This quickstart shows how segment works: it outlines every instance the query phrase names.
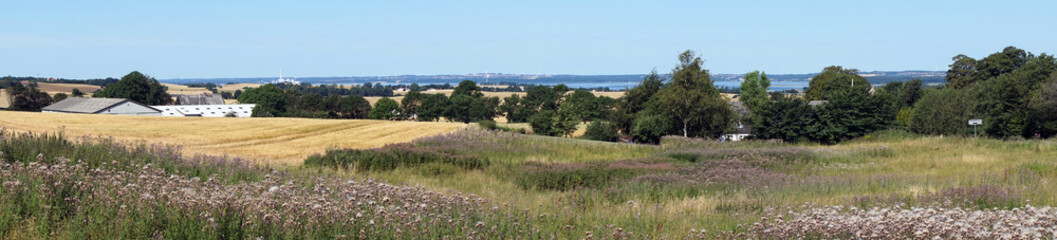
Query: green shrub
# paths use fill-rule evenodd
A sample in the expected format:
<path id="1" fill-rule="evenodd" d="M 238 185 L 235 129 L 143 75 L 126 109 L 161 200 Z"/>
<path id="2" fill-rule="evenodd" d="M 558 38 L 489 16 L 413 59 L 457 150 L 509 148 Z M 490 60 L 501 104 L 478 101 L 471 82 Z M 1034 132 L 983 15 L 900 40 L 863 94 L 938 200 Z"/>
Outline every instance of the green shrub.
<path id="1" fill-rule="evenodd" d="M 483 129 L 491 130 L 495 130 L 499 129 L 499 128 L 496 122 L 492 120 L 482 120 L 477 122 L 479 126 Z"/>
<path id="2" fill-rule="evenodd" d="M 587 128 L 584 137 L 592 140 L 603 141 L 607 141 L 614 142 L 619 140 L 619 136 L 618 131 L 616 125 L 608 122 L 604 122 L 599 120 L 595 120 L 590 123 Z"/>
<path id="3" fill-rule="evenodd" d="M 671 121 L 663 116 L 659 115 L 646 115 L 636 118 L 632 128 L 632 136 L 636 141 L 648 143 L 659 143 L 661 137 L 668 133 L 672 128 L 670 123 Z"/>

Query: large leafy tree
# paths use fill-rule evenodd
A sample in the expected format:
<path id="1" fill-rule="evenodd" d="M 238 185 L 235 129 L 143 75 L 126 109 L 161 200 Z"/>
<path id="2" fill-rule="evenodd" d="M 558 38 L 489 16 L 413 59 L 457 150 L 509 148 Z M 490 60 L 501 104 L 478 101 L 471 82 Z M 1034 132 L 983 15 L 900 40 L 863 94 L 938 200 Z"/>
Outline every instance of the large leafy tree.
<path id="1" fill-rule="evenodd" d="M 373 119 L 392 120 L 398 117 L 400 113 L 399 111 L 400 107 L 399 103 L 392 99 L 387 97 L 383 97 L 382 99 L 378 100 L 373 108 L 369 111 L 368 116 L 369 118 Z"/>
<path id="2" fill-rule="evenodd" d="M 425 97 L 424 95 L 418 91 L 412 91 L 407 93 L 401 101 L 401 109 L 405 116 L 417 116 L 422 105 L 422 102 Z"/>
<path id="3" fill-rule="evenodd" d="M 828 100 L 834 95 L 843 92 L 855 89 L 862 91 L 868 90 L 871 86 L 865 78 L 859 75 L 857 69 L 847 69 L 840 66 L 830 66 L 825 68 L 821 73 L 813 77 L 810 81 L 807 96 L 809 100 Z"/>
<path id="4" fill-rule="evenodd" d="M 740 87 L 740 95 L 739 99 L 752 110 L 760 107 L 768 101 L 767 89 L 770 85 L 770 80 L 764 72 L 758 71 L 754 71 L 745 74 L 744 79 Z"/>
<path id="5" fill-rule="evenodd" d="M 588 122 L 597 118 L 598 112 L 602 110 L 597 105 L 597 98 L 591 92 L 584 90 L 575 90 L 571 95 L 567 96 L 565 101 L 563 101 L 562 106 L 567 108 L 575 117 L 580 119 L 585 124 Z"/>
<path id="6" fill-rule="evenodd" d="M 755 138 L 766 139 L 781 139 L 785 141 L 794 142 L 810 140 L 812 136 L 808 129 L 814 126 L 816 117 L 812 108 L 804 99 L 796 97 L 787 97 L 783 94 L 775 93 L 766 104 L 762 104 L 753 110 L 752 123 L 752 131 Z"/>
<path id="7" fill-rule="evenodd" d="M 17 111 L 28 111 L 39 112 L 43 108 L 53 103 L 54 101 L 52 97 L 45 92 L 41 91 L 34 86 L 24 87 L 16 83 L 9 92 L 11 95 L 11 104 L 10 109 Z"/>
<path id="8" fill-rule="evenodd" d="M 443 94 L 426 94 L 423 98 L 421 107 L 418 112 L 417 120 L 422 121 L 438 121 L 441 117 L 445 116 L 449 108 L 450 102 L 449 98 Z"/>
<path id="9" fill-rule="evenodd" d="M 817 114 L 817 122 L 808 131 L 813 133 L 813 140 L 823 143 L 832 144 L 844 140 L 863 136 L 871 132 L 886 128 L 894 121 L 897 110 L 892 104 L 894 99 L 886 99 L 889 95 L 871 95 L 866 89 L 853 89 L 849 91 L 839 91 L 831 95 L 829 102 L 815 109 Z"/>
<path id="10" fill-rule="evenodd" d="M 616 110 L 613 115 L 613 120 L 620 130 L 630 134 L 633 125 L 637 116 L 648 107 L 648 103 L 663 85 L 664 78 L 657 73 L 655 69 L 644 77 L 642 82 L 637 86 L 627 91 L 617 104 Z"/>
<path id="11" fill-rule="evenodd" d="M 1037 133 L 1042 137 L 1048 138 L 1057 135 L 1057 72 L 1054 72 L 1033 94 L 1030 104 L 1030 124 L 1029 129 Z"/>
<path id="12" fill-rule="evenodd" d="M 502 104 L 499 107 L 500 112 L 505 116 L 508 122 L 513 123 L 526 122 L 530 116 L 526 113 L 525 108 L 522 104 L 522 98 L 517 94 L 512 94 L 511 96 L 503 98 Z"/>
<path id="13" fill-rule="evenodd" d="M 475 103 L 475 98 L 468 95 L 460 94 L 453 94 L 450 98 L 451 104 L 446 112 L 447 113 L 445 116 L 448 120 L 467 123 L 472 122 L 472 119 L 470 111 L 473 107 L 474 101 Z"/>
<path id="14" fill-rule="evenodd" d="M 483 97 L 483 94 L 480 87 L 476 85 L 476 83 L 470 80 L 464 80 L 457 85 L 454 90 L 452 94 L 453 98 L 456 95 L 463 95 L 476 98 Z"/>
<path id="15" fill-rule="evenodd" d="M 703 68 L 703 60 L 692 52 L 688 50 L 679 55 L 679 63 L 673 70 L 670 82 L 659 89 L 652 100 L 654 112 L 666 114 L 671 120 L 676 122 L 678 133 L 685 137 L 698 136 L 717 137 L 733 125 L 734 115 L 711 81 L 708 70 Z"/>
<path id="16" fill-rule="evenodd" d="M 531 128 L 535 134 L 551 136 L 567 136 L 576 130 L 576 126 L 580 120 L 573 115 L 568 108 L 559 108 L 559 110 L 544 110 L 529 118 Z"/>
<path id="17" fill-rule="evenodd" d="M 925 134 L 944 134 L 949 135 L 966 133 L 966 124 L 968 119 L 966 102 L 961 98 L 963 95 L 953 88 L 944 88 L 942 89 L 929 89 L 915 105 L 911 111 L 909 118 L 909 129 L 914 132 Z"/>
<path id="18" fill-rule="evenodd" d="M 945 79 L 948 86 L 955 88 L 961 88 L 966 86 L 975 81 L 973 75 L 977 68 L 977 61 L 974 59 L 965 55 L 960 54 L 952 58 L 953 63 L 949 66 L 950 68 L 947 72 Z"/>
<path id="19" fill-rule="evenodd" d="M 915 107 L 911 119 L 911 130 L 922 133 L 942 134 L 968 132 L 942 128 L 936 129 L 936 124 L 922 125 L 928 122 L 956 123 L 953 116 L 964 115 L 957 121 L 958 126 L 965 126 L 964 119 L 975 118 L 983 119 L 982 131 L 990 137 L 1007 138 L 1016 136 L 1031 137 L 1037 134 L 1047 136 L 1053 133 L 1047 126 L 1056 124 L 1047 122 L 1044 92 L 1047 86 L 1044 82 L 1057 71 L 1057 59 L 1050 55 L 1042 54 L 1038 56 L 1024 50 L 1011 46 L 978 60 L 962 55 L 954 57 L 947 76 L 947 86 L 955 90 L 945 91 L 929 91 Z M 962 109 L 967 109 L 963 114 Z"/>
<path id="20" fill-rule="evenodd" d="M 342 117 L 347 118 L 360 119 L 367 118 L 372 107 L 368 101 L 364 97 L 356 95 L 352 95 L 348 96 L 345 96 L 340 99 L 337 104 L 337 108 L 340 113 Z"/>
<path id="21" fill-rule="evenodd" d="M 555 89 L 550 87 L 537 85 L 528 89 L 524 98 L 522 98 L 522 102 L 525 106 L 526 110 L 530 115 L 543 110 L 557 110 L 558 106 L 562 97 Z"/>
<path id="22" fill-rule="evenodd" d="M 134 71 L 122 77 L 122 79 L 115 83 L 106 85 L 102 90 L 93 94 L 93 97 L 118 98 L 125 98 L 149 105 L 163 105 L 172 103 L 172 98 L 167 92 L 167 88 L 155 79 L 136 71 Z"/>
<path id="23" fill-rule="evenodd" d="M 323 110 L 324 104 L 324 100 L 323 96 L 317 93 L 310 93 L 302 96 L 300 102 L 300 108 L 304 110 L 315 111 Z"/>
<path id="24" fill-rule="evenodd" d="M 1037 93 L 1045 81 L 1053 72 L 1057 71 L 1057 60 L 1052 56 L 1044 54 L 1037 56 L 1029 55 L 1029 60 L 1014 70 L 969 86 L 968 93 L 973 100 L 972 115 L 984 119 L 983 131 L 993 137 L 1006 138 L 1015 136 L 1030 137 L 1034 136 L 1040 129 L 1034 128 L 1030 120 L 1032 114 L 1030 104 L 1033 93 Z M 987 60 L 995 55 L 1007 55 L 1008 50 L 988 56 Z"/>
<path id="25" fill-rule="evenodd" d="M 911 106 L 917 102 L 921 98 L 921 94 L 923 82 L 919 79 L 913 79 L 903 84 L 902 90 L 899 95 L 902 101 L 905 105 L 903 106 Z"/>
<path id="26" fill-rule="evenodd" d="M 451 104 L 446 112 L 446 116 L 449 120 L 454 121 L 468 123 L 483 120 L 492 120 L 497 113 L 497 109 L 499 105 L 499 97 L 491 97 L 487 98 L 483 97 L 473 97 L 462 94 L 453 94 L 450 100 Z"/>
<path id="27" fill-rule="evenodd" d="M 273 84 L 267 84 L 257 88 L 248 89 L 239 96 L 238 99 L 240 103 L 256 104 L 252 114 L 253 117 L 275 117 L 284 115 L 286 113 L 287 99 L 282 90 L 277 87 Z"/>
<path id="28" fill-rule="evenodd" d="M 529 123 L 531 127 L 534 134 L 552 136 L 557 136 L 559 131 L 555 130 L 555 126 L 556 112 L 553 110 L 544 110 L 532 115 L 529 119 Z"/>

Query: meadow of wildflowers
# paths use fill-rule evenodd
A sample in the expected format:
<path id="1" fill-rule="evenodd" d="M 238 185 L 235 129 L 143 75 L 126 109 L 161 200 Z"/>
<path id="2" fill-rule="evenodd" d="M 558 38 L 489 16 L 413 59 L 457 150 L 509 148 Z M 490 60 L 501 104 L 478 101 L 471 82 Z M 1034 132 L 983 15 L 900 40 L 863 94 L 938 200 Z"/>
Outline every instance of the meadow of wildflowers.
<path id="1" fill-rule="evenodd" d="M 667 136 L 661 145 L 632 145 L 535 136 L 470 128 L 456 132 L 373 149 L 335 149 L 307 159 L 304 166 L 272 168 L 231 157 L 185 156 L 179 147 L 164 145 L 124 145 L 107 138 L 67 138 L 59 134 L 0 133 L 0 239 L 52 238 L 69 239 L 248 239 L 342 239 L 553 239 L 698 239 L 1054 239 L 1057 212 L 1051 207 L 1057 197 L 1057 144 L 1043 141 L 1035 144 L 958 138 L 941 139 L 882 133 L 877 137 L 830 146 L 760 141 L 732 143 Z"/>

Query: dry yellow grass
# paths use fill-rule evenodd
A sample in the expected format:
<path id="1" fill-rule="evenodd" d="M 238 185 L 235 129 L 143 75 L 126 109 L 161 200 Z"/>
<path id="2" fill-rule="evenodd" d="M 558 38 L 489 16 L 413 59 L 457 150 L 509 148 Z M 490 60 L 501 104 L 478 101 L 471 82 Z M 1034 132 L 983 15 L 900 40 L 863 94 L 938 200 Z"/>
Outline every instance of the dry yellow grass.
<path id="1" fill-rule="evenodd" d="M 397 122 L 370 120 L 338 120 L 279 118 L 193 118 L 159 117 L 19 112 L 1 111 L 0 116 L 0 125 L 14 131 L 54 132 L 65 126 L 67 136 L 107 136 L 126 142 L 162 143 L 183 146 L 186 154 L 224 155 L 263 160 L 268 164 L 299 165 L 306 157 L 335 147 L 346 148 L 371 148 L 393 143 L 407 142 L 417 138 L 451 132 L 467 125 L 458 123 L 416 122 Z"/>
<path id="2" fill-rule="evenodd" d="M 7 89 L 0 89 L 0 108 L 6 108 L 10 107 L 10 97 L 8 94 Z"/>
<path id="3" fill-rule="evenodd" d="M 168 87 L 167 93 L 171 95 L 178 95 L 176 94 L 185 95 L 196 95 L 206 93 L 212 93 L 211 91 L 205 88 L 199 88 L 189 87 L 185 85 L 162 83 L 162 85 Z"/>
<path id="4" fill-rule="evenodd" d="M 256 88 L 262 86 L 262 84 L 250 83 L 241 83 L 239 84 L 231 84 L 225 85 L 219 88 L 218 87 L 218 91 L 223 92 L 233 92 L 237 90 L 242 90 L 245 88 Z"/>

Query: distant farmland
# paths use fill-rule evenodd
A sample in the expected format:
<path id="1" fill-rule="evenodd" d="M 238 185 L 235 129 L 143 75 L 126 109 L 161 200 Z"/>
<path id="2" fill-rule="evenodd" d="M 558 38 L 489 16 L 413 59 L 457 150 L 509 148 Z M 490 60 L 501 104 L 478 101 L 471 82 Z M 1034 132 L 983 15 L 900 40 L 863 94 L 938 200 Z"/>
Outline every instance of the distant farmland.
<path id="1" fill-rule="evenodd" d="M 253 159 L 269 159 L 270 163 L 297 165 L 309 155 L 323 152 L 329 148 L 373 148 L 392 143 L 407 142 L 417 138 L 451 132 L 466 125 L 455 123 L 414 122 L 396 122 L 369 120 L 334 120 L 279 118 L 196 118 L 150 117 L 18 112 L 2 111 L 0 115 L 0 126 L 16 131 L 55 132 L 65 127 L 64 133 L 69 136 L 111 136 L 121 141 L 172 144 L 183 146 L 186 154 L 200 153 L 214 155 L 227 155 Z"/>

